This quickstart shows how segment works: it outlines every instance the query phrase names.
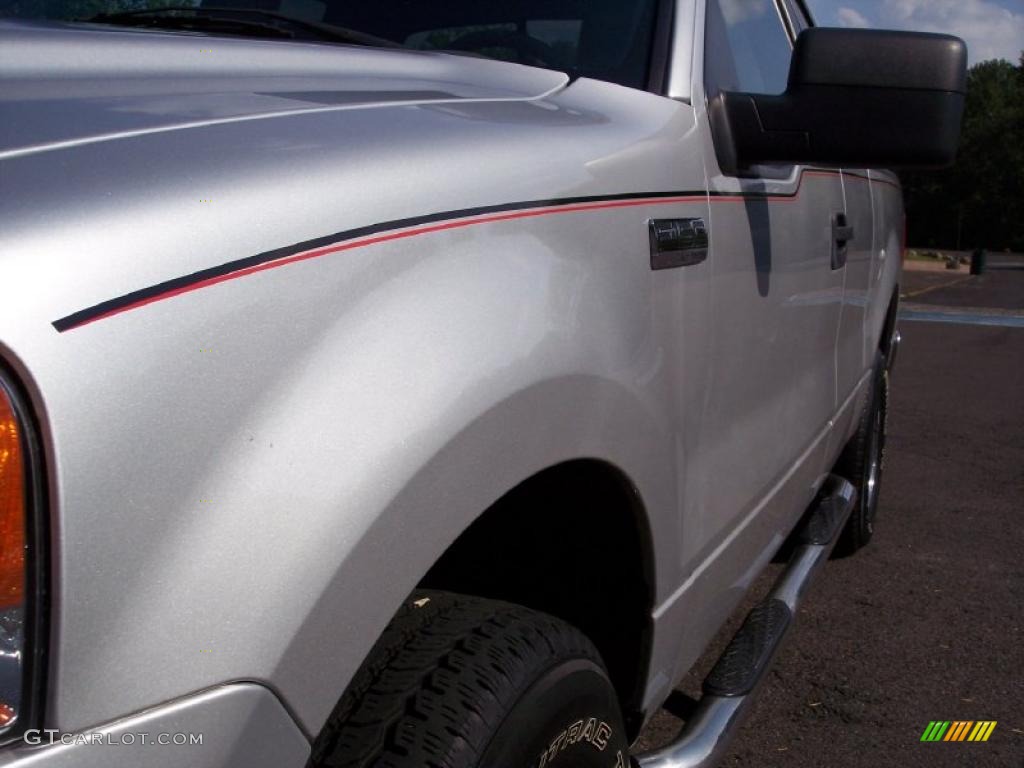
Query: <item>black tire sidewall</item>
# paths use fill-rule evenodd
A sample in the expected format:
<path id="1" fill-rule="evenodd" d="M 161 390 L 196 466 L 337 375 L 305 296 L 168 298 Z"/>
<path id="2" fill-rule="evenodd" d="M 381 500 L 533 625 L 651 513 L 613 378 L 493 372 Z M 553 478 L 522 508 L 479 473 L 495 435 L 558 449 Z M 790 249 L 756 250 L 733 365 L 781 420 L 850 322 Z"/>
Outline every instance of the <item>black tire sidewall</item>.
<path id="1" fill-rule="evenodd" d="M 477 768 L 613 768 L 629 765 L 627 737 L 614 691 L 603 670 L 591 660 L 581 658 L 564 661 L 548 669 L 525 691 L 496 730 Z"/>

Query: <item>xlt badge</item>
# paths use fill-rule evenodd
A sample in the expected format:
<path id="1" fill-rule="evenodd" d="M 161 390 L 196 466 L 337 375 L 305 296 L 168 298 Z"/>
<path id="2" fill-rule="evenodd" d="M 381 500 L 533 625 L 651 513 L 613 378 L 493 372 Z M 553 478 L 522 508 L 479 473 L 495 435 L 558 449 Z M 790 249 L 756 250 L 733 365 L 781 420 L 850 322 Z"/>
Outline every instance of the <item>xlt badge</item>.
<path id="1" fill-rule="evenodd" d="M 649 219 L 649 233 L 651 257 L 651 268 L 655 270 L 673 268 L 697 264 L 707 259 L 708 239 L 705 223 L 702 218 L 680 218 L 676 219 Z"/>

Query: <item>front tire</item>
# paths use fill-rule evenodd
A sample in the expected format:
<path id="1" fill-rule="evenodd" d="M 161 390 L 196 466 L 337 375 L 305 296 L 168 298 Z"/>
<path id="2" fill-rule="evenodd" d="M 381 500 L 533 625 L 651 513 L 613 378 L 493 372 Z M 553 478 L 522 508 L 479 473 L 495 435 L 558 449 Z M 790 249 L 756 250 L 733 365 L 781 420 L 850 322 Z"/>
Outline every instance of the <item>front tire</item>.
<path id="1" fill-rule="evenodd" d="M 629 766 L 628 744 L 618 701 L 597 650 L 581 632 L 557 618 L 511 604 L 437 591 L 414 592 L 392 621 L 356 675 L 314 745 L 310 768 L 620 768 Z"/>

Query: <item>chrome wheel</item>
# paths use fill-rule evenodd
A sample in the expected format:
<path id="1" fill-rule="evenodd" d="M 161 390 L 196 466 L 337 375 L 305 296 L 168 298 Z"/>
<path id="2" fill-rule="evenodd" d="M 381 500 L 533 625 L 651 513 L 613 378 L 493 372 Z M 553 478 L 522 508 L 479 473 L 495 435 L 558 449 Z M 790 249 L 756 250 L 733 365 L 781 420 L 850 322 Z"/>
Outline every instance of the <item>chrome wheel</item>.
<path id="1" fill-rule="evenodd" d="M 873 522 L 877 505 L 878 491 L 881 477 L 882 461 L 882 446 L 884 423 L 884 416 L 882 408 L 878 407 L 873 415 L 870 441 L 863 485 L 864 493 L 863 505 L 866 526 L 869 533 L 873 531 Z"/>
<path id="2" fill-rule="evenodd" d="M 851 554 L 866 545 L 873 535 L 884 464 L 886 437 L 889 378 L 881 354 L 876 359 L 875 374 L 869 400 L 861 415 L 857 430 L 846 447 L 836 466 L 836 473 L 855 482 L 858 493 L 857 505 L 847 523 L 836 549 L 837 555 L 841 556 Z"/>

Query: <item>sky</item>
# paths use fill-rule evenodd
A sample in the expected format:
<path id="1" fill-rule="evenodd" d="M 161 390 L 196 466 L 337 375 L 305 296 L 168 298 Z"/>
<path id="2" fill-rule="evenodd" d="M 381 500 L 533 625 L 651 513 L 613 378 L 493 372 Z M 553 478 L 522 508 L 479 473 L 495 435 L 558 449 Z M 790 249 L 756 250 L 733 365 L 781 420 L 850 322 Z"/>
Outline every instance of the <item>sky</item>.
<path id="1" fill-rule="evenodd" d="M 1017 64 L 1024 46 L 1024 0 L 806 0 L 819 26 L 866 27 L 952 33 L 964 39 L 968 45 L 970 64 L 997 58 L 1006 59 Z"/>

